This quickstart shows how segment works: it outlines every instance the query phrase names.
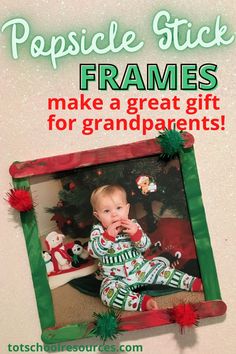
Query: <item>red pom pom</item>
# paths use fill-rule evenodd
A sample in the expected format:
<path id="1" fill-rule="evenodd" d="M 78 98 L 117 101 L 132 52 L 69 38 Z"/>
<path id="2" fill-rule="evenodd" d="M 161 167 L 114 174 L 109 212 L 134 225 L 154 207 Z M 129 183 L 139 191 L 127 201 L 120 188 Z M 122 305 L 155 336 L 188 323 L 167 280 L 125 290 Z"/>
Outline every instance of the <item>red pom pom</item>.
<path id="1" fill-rule="evenodd" d="M 179 304 L 172 309 L 172 317 L 173 321 L 179 324 L 181 328 L 182 331 L 184 327 L 192 327 L 193 325 L 197 325 L 198 321 L 198 317 L 196 312 L 193 308 L 191 304 Z"/>
<path id="2" fill-rule="evenodd" d="M 8 199 L 7 200 L 11 207 L 21 212 L 23 212 L 31 210 L 33 208 L 33 204 L 30 192 L 24 189 L 11 189 L 9 193 L 6 195 L 8 195 Z"/>

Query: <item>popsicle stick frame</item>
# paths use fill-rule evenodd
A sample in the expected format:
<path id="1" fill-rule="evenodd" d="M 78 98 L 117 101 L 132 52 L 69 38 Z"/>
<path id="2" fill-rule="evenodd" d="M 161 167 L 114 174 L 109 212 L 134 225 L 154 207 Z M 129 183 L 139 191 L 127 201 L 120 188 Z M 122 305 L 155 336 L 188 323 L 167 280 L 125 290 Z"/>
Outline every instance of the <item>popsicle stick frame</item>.
<path id="1" fill-rule="evenodd" d="M 204 288 L 204 301 L 192 305 L 197 314 L 199 319 L 208 317 L 224 315 L 226 306 L 221 297 L 213 254 L 202 199 L 193 145 L 194 139 L 190 133 L 182 133 L 185 142 L 183 148 L 178 157 L 178 161 L 183 182 L 183 186 L 192 233 Z M 156 139 L 151 139 L 118 146 L 114 146 L 44 158 L 23 162 L 14 162 L 10 167 L 10 173 L 13 179 L 14 188 L 30 188 L 30 181 L 33 176 L 51 175 L 65 171 L 71 171 L 103 166 L 112 166 L 123 163 L 127 165 L 143 160 L 156 158 L 160 162 L 160 154 L 163 152 L 161 146 Z M 34 209 L 26 212 L 21 212 L 21 219 L 31 270 L 42 331 L 42 340 L 48 344 L 94 336 L 94 323 L 92 319 L 88 322 L 74 323 L 58 328 L 56 324 L 51 292 L 43 259 L 38 227 Z M 133 330 L 174 323 L 168 308 L 151 312 L 137 312 L 121 318 L 119 324 L 119 330 Z M 156 192 L 154 180 L 153 192 Z M 138 189 L 132 193 L 138 193 Z"/>

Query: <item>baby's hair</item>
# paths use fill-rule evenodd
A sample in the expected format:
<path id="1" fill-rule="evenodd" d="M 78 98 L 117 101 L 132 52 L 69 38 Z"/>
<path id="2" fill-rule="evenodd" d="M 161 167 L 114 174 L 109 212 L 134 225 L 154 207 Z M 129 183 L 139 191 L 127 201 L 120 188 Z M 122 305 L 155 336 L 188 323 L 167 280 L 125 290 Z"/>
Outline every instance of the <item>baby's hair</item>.
<path id="1" fill-rule="evenodd" d="M 115 192 L 118 191 L 119 191 L 123 194 L 124 198 L 124 200 L 127 200 L 126 193 L 125 189 L 122 186 L 118 185 L 105 185 L 95 189 L 92 193 L 90 200 L 92 206 L 94 211 L 96 208 L 96 203 L 98 200 L 100 196 L 111 195 Z"/>

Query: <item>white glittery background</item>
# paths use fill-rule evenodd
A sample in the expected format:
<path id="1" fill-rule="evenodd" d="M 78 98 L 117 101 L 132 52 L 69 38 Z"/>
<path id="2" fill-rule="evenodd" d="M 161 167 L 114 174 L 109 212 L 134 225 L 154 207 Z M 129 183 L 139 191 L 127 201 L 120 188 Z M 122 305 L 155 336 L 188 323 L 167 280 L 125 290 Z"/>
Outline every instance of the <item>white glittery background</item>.
<path id="1" fill-rule="evenodd" d="M 123 30 L 133 29 L 138 35 L 138 39 L 145 41 L 145 48 L 135 54 L 108 54 L 100 59 L 96 56 L 69 58 L 60 60 L 58 70 L 53 70 L 48 59 L 35 60 L 30 57 L 26 49 L 20 52 L 20 60 L 13 60 L 10 56 L 8 35 L 0 33 L 1 84 L 0 89 L 1 108 L 0 123 L 1 179 L 2 190 L 0 199 L 1 223 L 1 267 L 2 285 L 0 289 L 1 297 L 0 353 L 8 353 L 7 344 L 33 343 L 40 342 L 41 331 L 37 311 L 27 254 L 18 215 L 9 211 L 7 203 L 3 199 L 10 186 L 11 180 L 7 170 L 14 160 L 20 161 L 90 149 L 99 147 L 132 142 L 157 136 L 156 132 L 149 132 L 145 137 L 139 132 L 109 132 L 99 131 L 90 136 L 84 136 L 76 129 L 70 132 L 49 131 L 47 127 L 48 110 L 47 109 L 47 97 L 79 97 L 78 74 L 79 62 L 112 63 L 124 69 L 127 63 L 139 63 L 141 67 L 145 68 L 146 63 L 158 63 L 162 67 L 167 63 L 217 63 L 218 88 L 213 92 L 221 98 L 221 111 L 226 117 L 225 131 L 192 131 L 195 138 L 195 149 L 203 197 L 215 260 L 223 299 L 228 306 L 227 317 L 202 321 L 199 328 L 181 336 L 177 327 L 172 326 L 162 327 L 123 334 L 116 343 L 129 344 L 143 344 L 143 353 L 213 353 L 233 353 L 236 347 L 235 324 L 235 258 L 236 253 L 235 240 L 236 199 L 235 188 L 235 113 L 236 109 L 235 100 L 236 81 L 235 74 L 235 43 L 230 46 L 205 50 L 197 49 L 181 53 L 158 50 L 154 35 L 151 36 L 151 22 L 155 13 L 161 9 L 167 9 L 179 17 L 185 17 L 197 24 L 212 24 L 218 14 L 222 15 L 223 22 L 228 24 L 232 34 L 236 21 L 236 1 L 199 0 L 181 1 L 88 1 L 54 1 L 14 1 L 1 0 L 0 24 L 13 17 L 22 17 L 28 20 L 34 33 L 57 34 L 89 28 L 92 32 L 106 29 L 112 19 L 117 20 Z M 113 97 L 113 91 L 99 93 L 94 86 L 88 93 L 92 96 Z M 154 92 L 137 92 L 130 90 L 137 96 L 155 97 Z M 81 344 L 98 343 L 98 339 L 80 340 Z M 156 97 L 173 96 L 171 92 L 157 93 Z M 178 95 L 184 98 L 190 94 L 179 90 Z M 114 94 L 124 98 L 127 92 Z M 214 111 L 209 111 L 209 115 L 214 115 Z"/>

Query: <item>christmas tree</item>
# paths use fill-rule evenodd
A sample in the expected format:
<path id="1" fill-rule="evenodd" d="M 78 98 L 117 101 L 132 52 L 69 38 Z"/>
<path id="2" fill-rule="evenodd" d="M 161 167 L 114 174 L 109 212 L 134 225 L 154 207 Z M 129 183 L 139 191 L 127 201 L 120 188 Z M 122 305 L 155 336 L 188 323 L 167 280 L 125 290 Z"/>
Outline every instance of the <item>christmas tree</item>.
<path id="1" fill-rule="evenodd" d="M 184 218 L 187 217 L 187 211 L 181 173 L 178 158 L 166 161 L 157 156 L 152 156 L 143 158 L 134 159 L 112 163 L 87 167 L 65 172 L 57 173 L 53 178 L 60 178 L 63 188 L 59 193 L 57 206 L 51 208 L 47 208 L 47 212 L 54 214 L 52 218 L 57 224 L 61 232 L 74 238 L 81 237 L 89 237 L 91 226 L 94 223 L 92 209 L 90 203 L 90 197 L 93 190 L 98 187 L 109 184 L 119 184 L 126 190 L 128 202 L 133 206 L 140 202 L 146 212 L 146 223 L 148 232 L 152 232 L 156 229 L 157 217 L 153 210 L 152 202 L 157 201 L 163 203 L 159 215 L 163 214 L 166 209 L 174 210 L 178 217 Z M 138 184 L 139 179 L 148 176 L 152 189 L 145 194 Z"/>

